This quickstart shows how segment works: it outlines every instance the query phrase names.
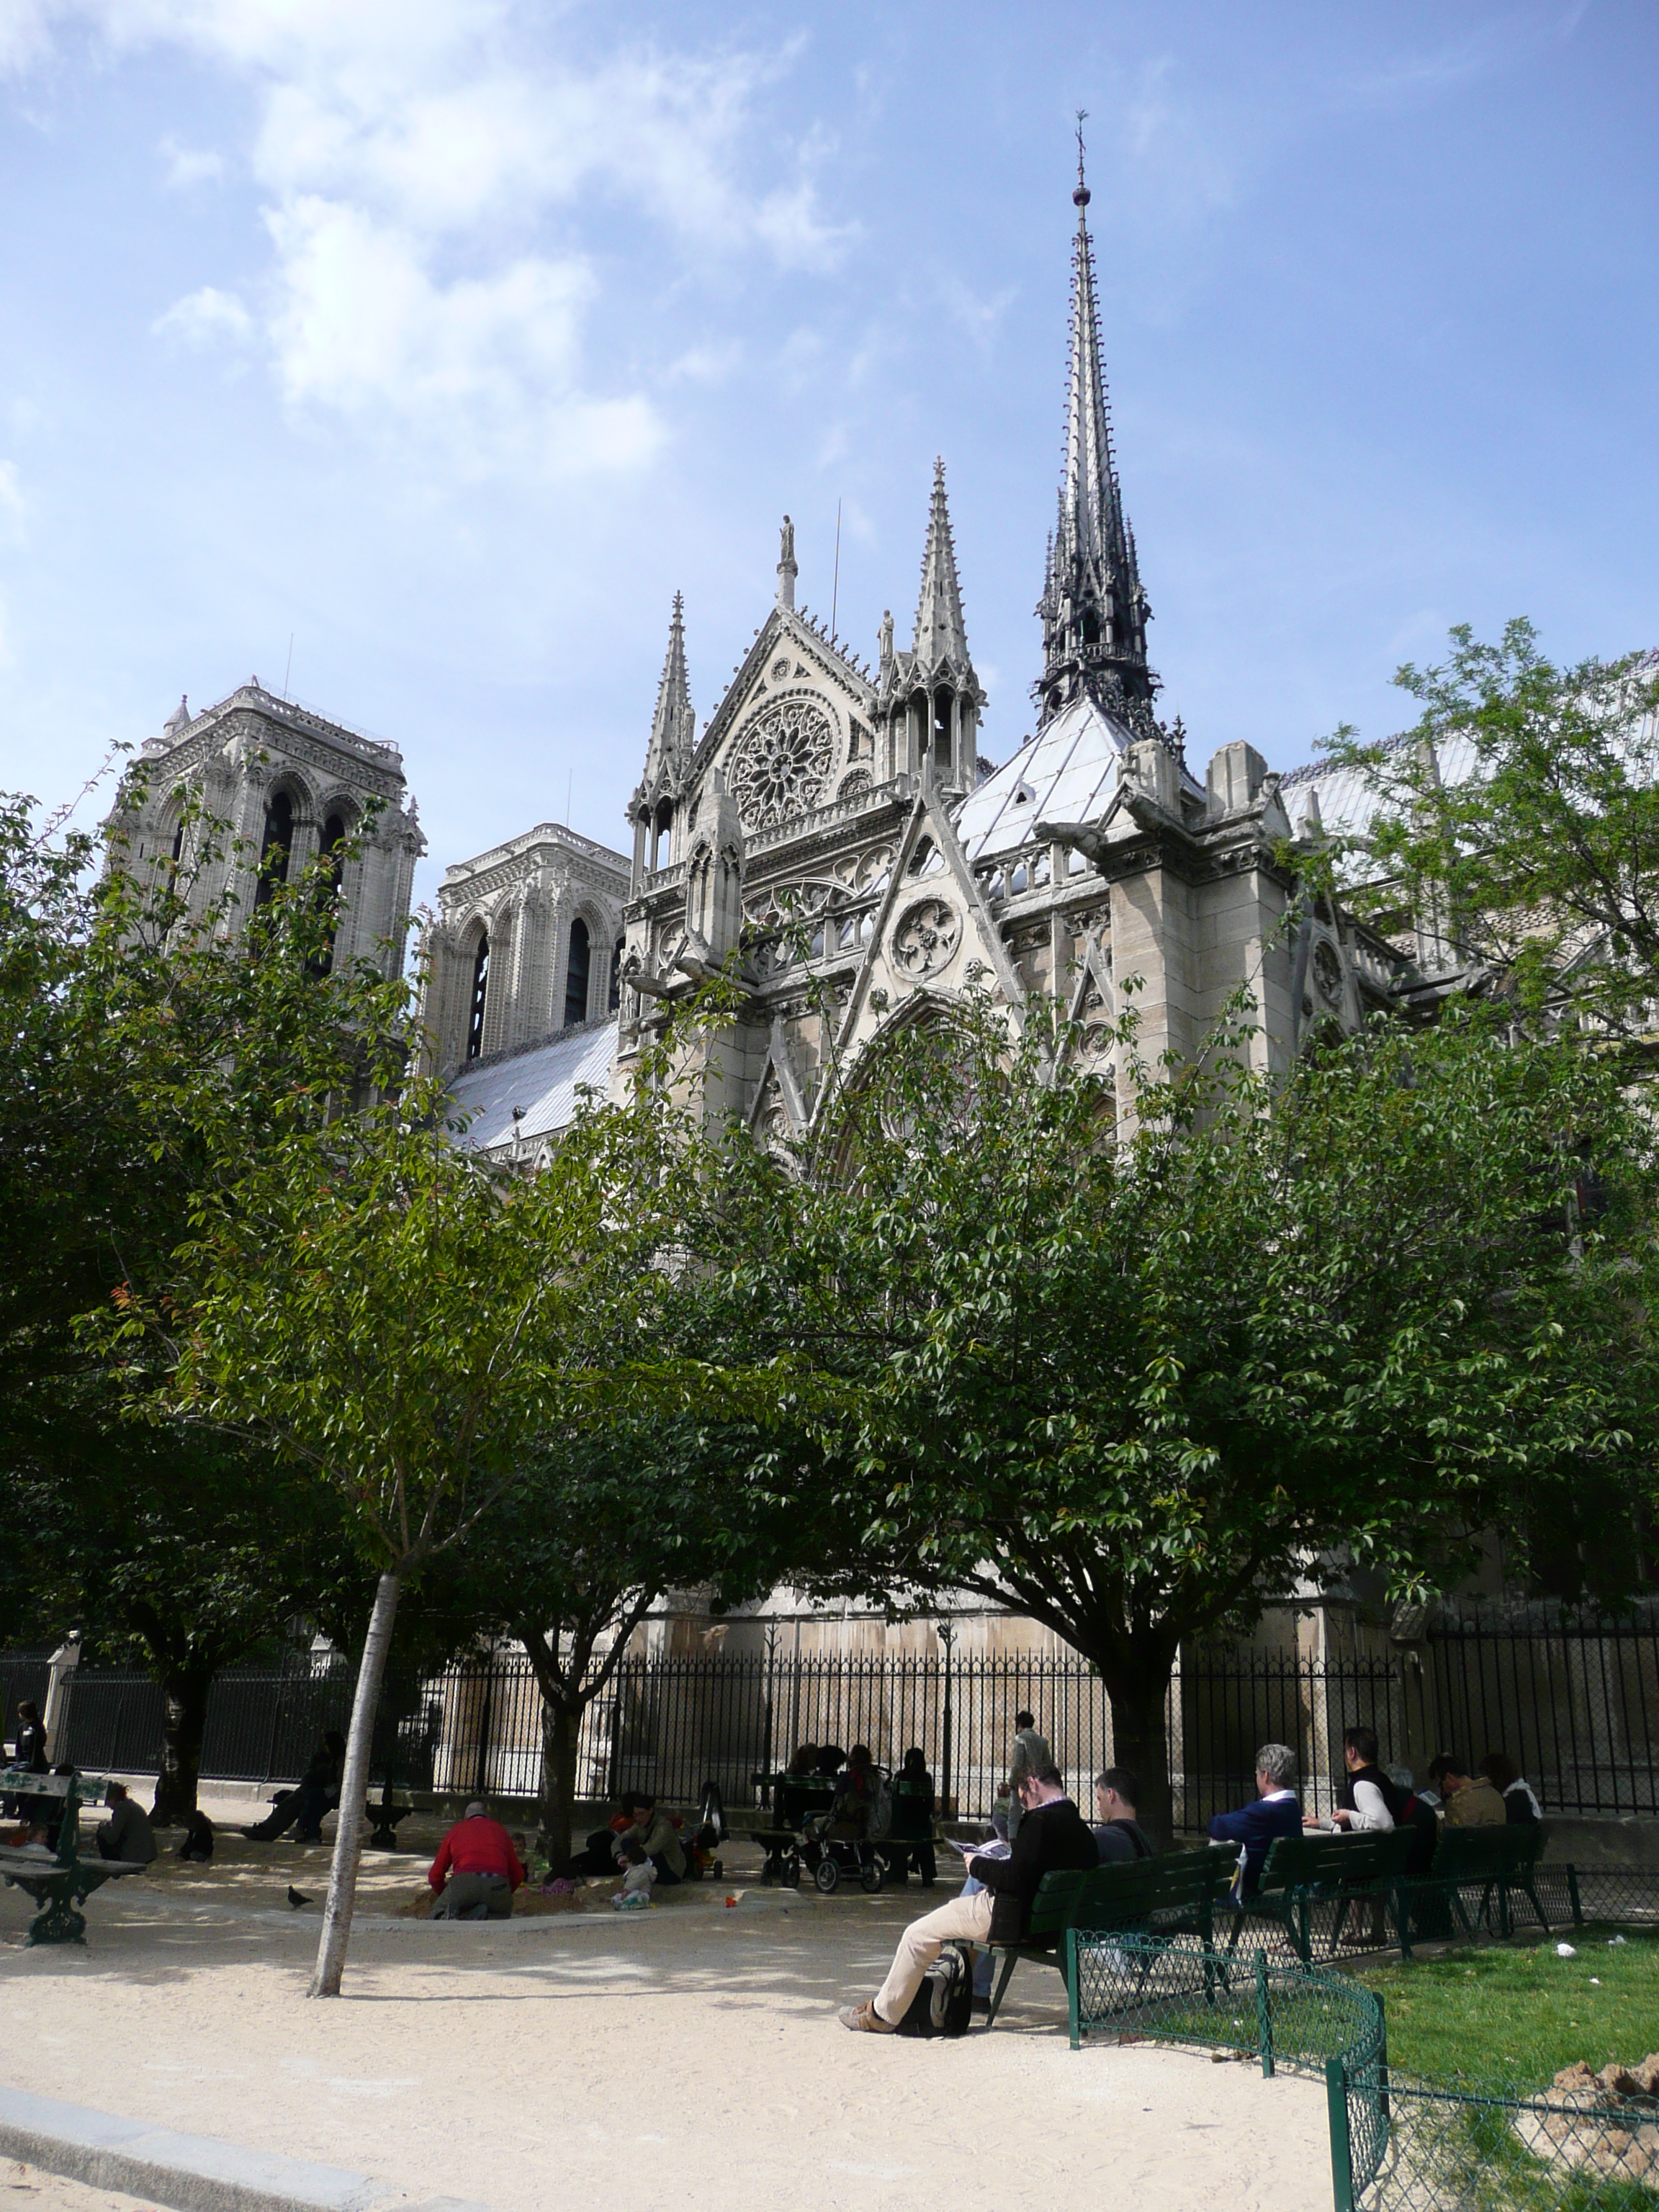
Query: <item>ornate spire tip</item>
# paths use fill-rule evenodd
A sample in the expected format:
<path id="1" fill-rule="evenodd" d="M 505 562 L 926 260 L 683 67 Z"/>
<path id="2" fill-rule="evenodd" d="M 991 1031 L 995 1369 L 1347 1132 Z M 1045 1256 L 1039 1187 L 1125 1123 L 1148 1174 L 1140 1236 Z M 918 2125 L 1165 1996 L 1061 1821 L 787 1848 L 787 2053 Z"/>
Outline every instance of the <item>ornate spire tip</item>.
<path id="1" fill-rule="evenodd" d="M 1072 197 L 1074 204 L 1082 210 L 1089 204 L 1091 196 L 1085 178 L 1085 143 L 1082 125 L 1087 118 L 1088 110 L 1080 108 L 1077 112 L 1078 182 Z"/>

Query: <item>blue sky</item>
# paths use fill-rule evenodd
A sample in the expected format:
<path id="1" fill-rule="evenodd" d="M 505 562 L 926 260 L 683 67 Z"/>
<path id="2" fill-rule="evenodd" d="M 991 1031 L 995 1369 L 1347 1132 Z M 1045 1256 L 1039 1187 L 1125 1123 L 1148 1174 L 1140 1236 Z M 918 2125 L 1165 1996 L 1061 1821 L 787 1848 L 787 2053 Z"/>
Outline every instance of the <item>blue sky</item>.
<path id="1" fill-rule="evenodd" d="M 1060 462 L 1074 110 L 1086 106 L 1103 319 L 1124 492 L 1154 613 L 1152 653 L 1196 763 L 1238 736 L 1289 768 L 1343 719 L 1378 732 L 1401 719 L 1392 668 L 1433 654 L 1449 624 L 1528 614 L 1562 656 L 1658 643 L 1659 15 L 1648 0 L 1095 5 L 514 6 L 506 0 L 0 0 L 0 784 L 63 799 L 119 740 L 151 735 L 185 690 L 199 708 L 257 672 L 309 704 L 402 746 L 433 849 L 420 878 L 544 817 L 623 843 L 622 808 L 640 770 L 673 591 L 685 590 L 693 698 L 704 721 L 771 600 L 779 516 L 795 517 L 804 603 L 828 615 L 837 500 L 843 507 L 838 627 L 867 655 L 885 605 L 908 635 L 934 453 L 946 458 L 972 647 L 991 696 L 984 750 L 1001 759 L 1029 728 L 1036 593 Z"/>

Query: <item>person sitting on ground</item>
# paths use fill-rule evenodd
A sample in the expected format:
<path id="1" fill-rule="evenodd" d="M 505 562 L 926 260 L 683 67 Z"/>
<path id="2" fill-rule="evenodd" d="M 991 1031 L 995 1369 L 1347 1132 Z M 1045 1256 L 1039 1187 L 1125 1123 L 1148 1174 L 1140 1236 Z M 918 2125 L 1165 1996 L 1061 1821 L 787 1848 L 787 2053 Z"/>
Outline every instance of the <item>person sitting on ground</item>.
<path id="1" fill-rule="evenodd" d="M 215 1832 L 211 1821 L 198 1808 L 187 1815 L 183 1840 L 179 1848 L 177 1856 L 184 1861 L 206 1864 L 213 1859 L 215 1846 Z"/>
<path id="2" fill-rule="evenodd" d="M 1438 1786 L 1443 1796 L 1444 1822 L 1449 1828 L 1506 1824 L 1507 1813 L 1504 1799 L 1485 1775 L 1469 1773 L 1462 1761 L 1454 1754 L 1440 1754 L 1430 1764 L 1430 1781 Z"/>
<path id="3" fill-rule="evenodd" d="M 1328 1820 L 1328 1826 L 1338 1831 L 1390 1832 L 1402 1821 L 1406 1798 L 1378 1764 L 1379 1745 L 1375 1731 L 1360 1726 L 1348 1729 L 1343 1735 L 1345 1776 L 1339 1788 L 1338 1803 Z M 1302 1825 L 1310 1829 L 1328 1825 L 1319 1814 L 1307 1814 Z"/>
<path id="4" fill-rule="evenodd" d="M 873 2000 L 839 2008 L 837 2018 L 848 2029 L 881 2033 L 893 2033 L 902 2021 L 927 1971 L 947 1940 L 960 1939 L 975 1945 L 1017 1943 L 1028 1936 L 1032 1901 L 1044 1874 L 1061 1870 L 1086 1870 L 1098 1865 L 1098 1847 L 1065 1788 L 1060 1771 L 1051 1763 L 1023 1776 L 1018 1787 L 1023 1820 L 1007 1859 L 974 1857 L 968 1872 L 983 1886 L 976 1893 L 951 1900 L 915 1921 L 902 1934 L 887 1976 Z"/>
<path id="5" fill-rule="evenodd" d="M 899 1772 L 894 1779 L 892 1820 L 889 1833 L 889 1863 L 903 1879 L 914 1863 L 924 1887 L 933 1887 L 938 1879 L 933 1826 L 935 1806 L 934 1784 L 921 1748 L 914 1746 L 905 1751 Z"/>
<path id="6" fill-rule="evenodd" d="M 1504 1803 L 1506 1822 L 1510 1825 L 1536 1826 L 1542 1821 L 1542 1810 L 1535 1794 L 1513 1760 L 1503 1752 L 1488 1752 L 1480 1763 L 1480 1772 L 1500 1794 Z"/>
<path id="7" fill-rule="evenodd" d="M 1233 1891 L 1236 1901 L 1243 1902 L 1255 1893 L 1271 1844 L 1280 1836 L 1299 1835 L 1302 1826 L 1301 1808 L 1291 1785 L 1296 1769 L 1295 1754 L 1284 1744 L 1270 1743 L 1261 1746 L 1255 1755 L 1256 1800 L 1244 1808 L 1212 1815 L 1207 1832 L 1212 1841 L 1241 1844 L 1240 1878 Z"/>
<path id="8" fill-rule="evenodd" d="M 106 1794 L 111 1808 L 110 1819 L 100 1827 L 95 1838 L 100 1858 L 148 1865 L 156 1859 L 157 1849 L 150 1819 L 119 1782 L 111 1782 Z"/>
<path id="9" fill-rule="evenodd" d="M 427 1878 L 435 1899 L 431 1918 L 477 1921 L 510 1917 L 513 1894 L 526 1879 L 525 1870 L 507 1829 L 489 1815 L 483 1801 L 468 1803 L 462 1820 L 453 1826 L 445 1836 Z"/>
<path id="10" fill-rule="evenodd" d="M 619 1837 L 632 1829 L 638 1796 L 630 1790 L 621 1796 L 619 1813 L 611 1815 L 606 1826 L 590 1832 L 586 1838 L 584 1849 L 550 1870 L 550 1877 L 573 1881 L 581 1876 L 605 1877 L 615 1869 L 614 1847 Z"/>
<path id="11" fill-rule="evenodd" d="M 612 1857 L 618 1867 L 637 1863 L 632 1856 L 635 1850 L 655 1868 L 657 1882 L 665 1887 L 677 1885 L 685 1879 L 686 1865 L 684 1850 L 672 1820 L 665 1811 L 659 1811 L 653 1796 L 635 1795 L 632 1824 L 612 1844 Z"/>
<path id="12" fill-rule="evenodd" d="M 246 1838 L 262 1841 L 277 1839 L 292 1826 L 295 1842 L 315 1844 L 322 1842 L 321 1823 L 327 1812 L 339 1806 L 346 1747 L 343 1737 L 337 1730 L 325 1730 L 298 1786 L 279 1795 L 265 1820 L 243 1829 Z"/>
<path id="13" fill-rule="evenodd" d="M 1095 1795 L 1100 1821 L 1091 1828 L 1102 1864 L 1107 1864 L 1149 1858 L 1155 1855 L 1153 1844 L 1138 1823 L 1137 1805 L 1140 1787 L 1138 1777 L 1126 1767 L 1114 1766 L 1104 1771 L 1096 1778 Z"/>

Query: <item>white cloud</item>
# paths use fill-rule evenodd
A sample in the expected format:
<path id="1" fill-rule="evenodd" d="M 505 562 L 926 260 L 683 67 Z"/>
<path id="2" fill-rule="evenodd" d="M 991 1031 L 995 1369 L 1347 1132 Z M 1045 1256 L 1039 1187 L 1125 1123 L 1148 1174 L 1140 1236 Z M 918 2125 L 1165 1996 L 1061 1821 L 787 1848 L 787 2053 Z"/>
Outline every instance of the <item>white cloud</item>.
<path id="1" fill-rule="evenodd" d="M 152 334 L 177 339 L 193 348 L 207 349 L 226 343 L 240 346 L 250 343 L 255 333 L 254 319 L 239 296 L 207 285 L 177 301 L 151 325 Z"/>
<path id="2" fill-rule="evenodd" d="M 173 45 L 253 81 L 261 106 L 250 167 L 268 198 L 264 216 L 274 259 L 252 306 L 210 285 L 177 303 L 155 327 L 193 343 L 248 337 L 256 321 L 289 405 L 335 410 L 370 428 L 398 426 L 441 441 L 468 467 L 628 468 L 653 451 L 664 429 L 643 389 L 653 371 L 635 368 L 632 392 L 596 392 L 583 362 L 583 337 L 599 288 L 583 221 L 612 204 L 640 210 L 667 235 L 683 262 L 755 253 L 781 269 L 821 269 L 838 258 L 849 236 L 823 216 L 815 180 L 834 150 L 826 139 L 755 131 L 798 49 L 686 54 L 635 46 L 580 63 L 546 52 L 547 20 L 520 19 L 504 0 L 16 0 L 91 22 L 116 50 Z M 171 184 L 183 186 L 223 173 L 222 158 L 165 143 Z M 682 337 L 655 376 L 697 374 Z M 556 226 L 557 247 L 534 251 L 530 240 Z"/>
<path id="3" fill-rule="evenodd" d="M 578 389 L 580 316 L 593 288 L 583 262 L 524 257 L 486 276 L 435 283 L 424 265 L 416 240 L 350 205 L 307 196 L 267 218 L 279 252 L 280 298 L 270 324 L 285 395 L 296 405 L 320 404 L 355 416 L 394 412 L 435 436 L 471 470 L 487 465 L 490 454 L 540 462 L 562 472 L 631 466 L 648 457 L 660 441 L 661 427 L 642 398 L 596 402 Z"/>
<path id="4" fill-rule="evenodd" d="M 48 42 L 46 0 L 0 0 L 0 70 L 20 70 L 38 59 L 46 52 Z"/>
<path id="5" fill-rule="evenodd" d="M 222 179 L 226 167 L 222 157 L 218 152 L 183 148 L 170 136 L 162 140 L 157 149 L 167 165 L 165 183 L 169 190 L 186 190 L 203 182 Z"/>

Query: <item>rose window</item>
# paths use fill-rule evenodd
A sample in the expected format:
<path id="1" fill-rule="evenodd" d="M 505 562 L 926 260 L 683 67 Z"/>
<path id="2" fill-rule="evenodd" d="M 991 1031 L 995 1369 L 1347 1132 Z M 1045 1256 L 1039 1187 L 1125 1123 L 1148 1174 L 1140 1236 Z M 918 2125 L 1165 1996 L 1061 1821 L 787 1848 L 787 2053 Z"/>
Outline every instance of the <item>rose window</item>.
<path id="1" fill-rule="evenodd" d="M 894 933 L 890 946 L 894 963 L 905 975 L 919 980 L 942 969 L 954 954 L 961 938 L 961 918 L 952 906 L 938 897 L 921 901 L 906 912 Z"/>
<path id="2" fill-rule="evenodd" d="M 1321 995 L 1328 1004 L 1336 1005 L 1341 998 L 1343 988 L 1343 971 L 1339 957 L 1328 941 L 1321 939 L 1315 947 L 1312 963 L 1315 981 Z"/>
<path id="3" fill-rule="evenodd" d="M 807 699 L 781 700 L 767 709 L 749 728 L 732 759 L 728 786 L 746 825 L 753 829 L 767 828 L 791 816 L 808 811 L 817 804 L 834 756 L 834 736 L 829 719 Z"/>

